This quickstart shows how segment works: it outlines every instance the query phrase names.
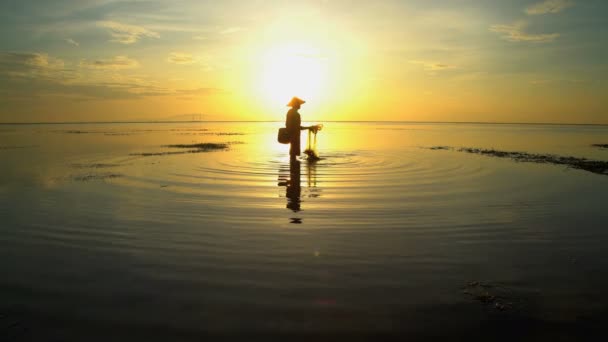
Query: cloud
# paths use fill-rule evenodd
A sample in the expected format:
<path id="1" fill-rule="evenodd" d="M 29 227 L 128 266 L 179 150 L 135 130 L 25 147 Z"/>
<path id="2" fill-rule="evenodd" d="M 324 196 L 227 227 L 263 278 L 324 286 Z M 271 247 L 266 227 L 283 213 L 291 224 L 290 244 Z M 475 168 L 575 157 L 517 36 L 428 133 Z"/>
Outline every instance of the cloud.
<path id="1" fill-rule="evenodd" d="M 213 70 L 213 67 L 209 63 L 209 56 L 194 56 L 188 53 L 178 52 L 171 52 L 167 58 L 167 62 L 179 65 L 193 65 L 195 64 L 201 67 L 201 70 L 207 72 Z"/>
<path id="2" fill-rule="evenodd" d="M 209 39 L 205 36 L 199 35 L 192 37 L 192 39 L 197 40 L 205 40 Z"/>
<path id="3" fill-rule="evenodd" d="M 512 24 L 494 25 L 490 27 L 490 31 L 502 34 L 502 38 L 508 41 L 513 42 L 529 42 L 540 43 L 551 42 L 557 39 L 561 35 L 557 33 L 545 34 L 529 34 L 525 32 L 525 28 L 527 27 L 527 23 L 523 21 L 519 21 Z"/>
<path id="4" fill-rule="evenodd" d="M 220 30 L 220 34 L 232 34 L 240 31 L 243 29 L 240 27 L 231 27 L 226 29 L 225 29 L 221 31 Z"/>
<path id="5" fill-rule="evenodd" d="M 110 33 L 113 38 L 110 42 L 116 42 L 124 44 L 132 44 L 144 37 L 156 38 L 160 38 L 160 35 L 156 32 L 147 29 L 143 27 L 139 26 L 124 24 L 112 21 L 101 21 L 96 24 L 101 27 L 108 28 Z"/>
<path id="6" fill-rule="evenodd" d="M 0 57 L 0 62 L 4 65 L 10 64 L 17 65 L 32 67 L 37 68 L 52 68 L 55 66 L 63 66 L 63 62 L 61 60 L 55 59 L 50 58 L 47 53 L 26 53 L 11 52 L 7 53 L 3 53 Z"/>
<path id="7" fill-rule="evenodd" d="M 195 98 L 223 92 L 223 90 L 216 88 L 186 88 L 172 87 L 143 75 L 136 76 L 127 74 L 121 70 L 134 68 L 140 66 L 138 62 L 125 56 L 117 56 L 109 59 L 91 60 L 81 60 L 79 68 L 67 68 L 62 60 L 52 57 L 45 53 L 33 52 L 12 52 L 0 53 L 0 100 L 6 99 L 29 102 L 34 98 L 64 98 L 80 101 L 111 99 L 135 99 L 148 97 L 169 96 L 176 98 Z M 93 72 L 99 70 L 106 72 Z M 121 72 L 111 72 L 117 70 Z"/>
<path id="8" fill-rule="evenodd" d="M 436 75 L 438 72 L 446 70 L 455 68 L 455 66 L 437 62 L 430 61 L 414 60 L 410 60 L 412 61 L 408 61 L 412 64 L 421 65 L 424 69 L 425 71 L 429 72 L 429 75 Z"/>
<path id="9" fill-rule="evenodd" d="M 464 73 L 455 76 L 453 79 L 457 81 L 476 81 L 484 79 L 488 77 L 489 76 L 488 72 L 484 71 L 473 71 L 475 72 Z"/>
<path id="10" fill-rule="evenodd" d="M 102 59 L 89 61 L 87 60 L 81 60 L 80 65 L 82 67 L 95 69 L 112 70 L 130 69 L 135 68 L 139 66 L 139 62 L 126 56 L 117 56 L 111 59 Z"/>
<path id="11" fill-rule="evenodd" d="M 562 11 L 567 8 L 574 6 L 574 2 L 570 0 L 547 0 L 535 4 L 526 8 L 525 12 L 529 15 L 540 15 L 552 13 L 557 13 Z"/>
<path id="12" fill-rule="evenodd" d="M 65 71 L 65 65 L 63 60 L 51 57 L 47 53 L 29 52 L 8 52 L 6 53 L 0 53 L 0 75 L 7 76 L 14 78 L 43 78 L 62 77 Z"/>
<path id="13" fill-rule="evenodd" d="M 528 82 L 533 85 L 543 85 L 548 84 L 559 83 L 578 84 L 585 83 L 585 81 L 578 79 L 535 79 Z"/>
<path id="14" fill-rule="evenodd" d="M 191 54 L 178 52 L 172 52 L 167 59 L 167 61 L 171 63 L 184 65 L 188 64 L 192 64 L 196 62 L 196 61 Z"/>
<path id="15" fill-rule="evenodd" d="M 550 83 L 554 82 L 553 80 L 545 79 L 537 79 L 529 81 L 530 84 L 537 85 L 541 85 Z"/>
<path id="16" fill-rule="evenodd" d="M 66 39 L 65 38 L 65 42 L 66 42 L 71 45 L 78 47 L 80 44 L 74 40 L 70 38 Z"/>

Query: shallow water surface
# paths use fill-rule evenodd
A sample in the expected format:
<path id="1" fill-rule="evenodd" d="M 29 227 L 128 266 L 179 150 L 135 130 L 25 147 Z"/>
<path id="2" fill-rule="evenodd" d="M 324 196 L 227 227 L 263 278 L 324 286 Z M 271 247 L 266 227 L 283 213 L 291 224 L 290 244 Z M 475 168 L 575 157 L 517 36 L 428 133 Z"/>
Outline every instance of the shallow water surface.
<path id="1" fill-rule="evenodd" d="M 288 146 L 276 143 L 276 131 L 282 123 L 211 123 L 4 125 L 0 131 L 0 274 L 0 320 L 7 329 L 0 336 L 38 340 L 195 340 L 203 334 L 383 334 L 416 337 L 462 337 L 552 339 L 557 336 L 574 340 L 598 329 L 608 316 L 606 288 L 608 284 L 607 222 L 608 176 L 554 165 L 518 162 L 430 147 L 448 146 L 559 155 L 608 161 L 608 150 L 591 145 L 608 142 L 608 126 L 367 123 L 326 123 L 317 144 L 321 161 L 289 163 Z"/>

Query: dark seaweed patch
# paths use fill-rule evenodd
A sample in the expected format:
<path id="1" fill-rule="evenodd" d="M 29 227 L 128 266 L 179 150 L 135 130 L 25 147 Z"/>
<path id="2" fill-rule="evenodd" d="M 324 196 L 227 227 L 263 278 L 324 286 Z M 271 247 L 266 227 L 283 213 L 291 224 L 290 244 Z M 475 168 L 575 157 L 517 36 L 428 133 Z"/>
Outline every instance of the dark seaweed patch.
<path id="1" fill-rule="evenodd" d="M 144 133 L 154 131 L 159 131 L 157 130 L 140 130 L 118 131 L 109 131 L 93 130 L 89 131 L 85 130 L 59 130 L 54 132 L 58 133 L 79 135 L 82 134 L 102 134 L 108 136 L 125 136 Z"/>
<path id="2" fill-rule="evenodd" d="M 241 136 L 246 135 L 246 133 L 238 132 L 198 132 L 194 131 L 192 132 L 187 131 L 183 132 L 178 132 L 174 134 L 181 135 L 205 135 L 224 136 Z"/>
<path id="3" fill-rule="evenodd" d="M 568 156 L 561 156 L 549 154 L 537 154 L 522 152 L 503 151 L 491 149 L 469 148 L 461 148 L 456 151 L 501 158 L 508 158 L 518 162 L 544 163 L 546 164 L 563 165 L 575 169 L 579 169 L 598 174 L 608 175 L 608 161 L 603 161 L 593 160 Z M 438 146 L 436 147 L 431 147 L 432 150 L 455 150 L 453 147 Z"/>
<path id="4" fill-rule="evenodd" d="M 64 131 L 59 131 L 60 133 L 73 134 L 94 134 L 107 133 L 105 132 L 90 131 L 74 130 L 66 130 Z"/>
<path id="5" fill-rule="evenodd" d="M 191 132 L 204 131 L 208 131 L 208 129 L 172 129 L 169 131 L 180 131 Z"/>
<path id="6" fill-rule="evenodd" d="M 513 309 L 513 302 L 512 295 L 505 289 L 495 284 L 486 283 L 475 281 L 467 283 L 463 290 L 463 294 L 493 310 L 504 311 Z"/>
<path id="7" fill-rule="evenodd" d="M 245 135 L 245 133 L 233 132 L 220 132 L 216 133 L 209 133 L 218 136 L 240 136 Z"/>
<path id="8" fill-rule="evenodd" d="M 75 175 L 70 178 L 74 179 L 72 180 L 85 182 L 90 181 L 102 180 L 113 179 L 122 177 L 122 175 L 121 174 L 109 173 L 86 173 L 88 174 Z"/>
<path id="9" fill-rule="evenodd" d="M 202 153 L 207 152 L 209 151 L 199 150 L 188 150 L 186 151 L 176 151 L 158 152 L 154 152 L 134 153 L 129 154 L 132 156 L 141 156 L 145 157 L 152 156 L 156 156 L 175 155 L 193 153 Z"/>
<path id="10" fill-rule="evenodd" d="M 182 144 L 166 145 L 162 147 L 188 149 L 184 151 L 165 151 L 159 152 L 137 153 L 132 153 L 129 155 L 138 156 L 156 156 L 173 155 L 193 153 L 202 153 L 216 151 L 225 150 L 229 148 L 229 145 L 226 143 L 199 143 L 195 144 Z"/>
<path id="11" fill-rule="evenodd" d="M 103 134 L 107 136 L 126 136 L 133 135 L 133 133 L 123 132 L 107 132 Z"/>
<path id="12" fill-rule="evenodd" d="M 75 168 L 107 168 L 116 167 L 120 166 L 118 164 L 102 163 L 83 164 L 79 164 L 78 163 L 70 165 Z"/>
<path id="13" fill-rule="evenodd" d="M 187 148 L 207 151 L 218 150 L 223 150 L 228 148 L 228 144 L 222 143 L 199 143 L 195 144 L 181 144 L 167 145 L 163 147 L 176 148 Z"/>
<path id="14" fill-rule="evenodd" d="M 15 145 L 8 145 L 6 146 L 0 146 L 0 150 L 8 150 L 17 149 L 34 148 L 39 146 L 37 145 L 25 145 L 21 146 Z"/>

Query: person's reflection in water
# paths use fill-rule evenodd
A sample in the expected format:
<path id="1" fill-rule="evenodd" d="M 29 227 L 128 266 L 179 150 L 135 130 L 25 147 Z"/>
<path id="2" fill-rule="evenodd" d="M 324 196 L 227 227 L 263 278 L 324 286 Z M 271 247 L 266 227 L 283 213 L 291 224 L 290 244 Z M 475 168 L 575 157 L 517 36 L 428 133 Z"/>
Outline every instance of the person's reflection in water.
<path id="1" fill-rule="evenodd" d="M 287 203 L 286 207 L 296 213 L 301 211 L 301 168 L 300 161 L 291 159 L 289 165 L 289 176 L 285 174 L 286 169 L 281 168 L 279 175 L 279 181 L 278 186 L 286 186 L 286 195 Z M 298 217 L 292 217 L 289 222 L 298 224 L 302 223 L 302 219 Z"/>
<path id="2" fill-rule="evenodd" d="M 301 181 L 301 162 L 297 160 L 290 160 L 288 171 L 285 164 L 279 170 L 278 185 L 285 187 L 285 196 L 287 201 L 286 208 L 296 213 L 301 211 L 302 194 Z M 316 198 L 320 196 L 320 190 L 317 186 L 316 171 L 316 162 L 306 162 L 307 189 L 306 190 L 307 195 L 304 195 L 308 198 Z M 290 223 L 301 224 L 303 220 L 301 217 L 290 217 Z"/>
<path id="3" fill-rule="evenodd" d="M 287 205 L 286 207 L 294 212 L 297 212 L 301 210 L 301 183 L 300 185 L 301 177 L 300 162 L 297 160 L 290 160 L 290 179 L 287 185 L 286 189 Z"/>

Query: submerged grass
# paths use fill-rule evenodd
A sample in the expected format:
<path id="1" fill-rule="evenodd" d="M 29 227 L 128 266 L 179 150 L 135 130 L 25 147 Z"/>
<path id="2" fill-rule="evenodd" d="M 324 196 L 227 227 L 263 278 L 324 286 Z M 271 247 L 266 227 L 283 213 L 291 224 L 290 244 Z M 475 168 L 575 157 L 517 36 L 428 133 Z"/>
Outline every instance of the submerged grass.
<path id="1" fill-rule="evenodd" d="M 561 156 L 550 154 L 537 154 L 524 152 L 502 151 L 493 149 L 471 148 L 461 148 L 457 149 L 445 146 L 430 147 L 431 150 L 456 150 L 456 151 L 482 155 L 501 158 L 508 158 L 518 162 L 545 163 L 545 164 L 564 165 L 574 169 L 579 169 L 598 174 L 608 175 L 608 161 L 600 161 L 568 156 Z"/>
<path id="2" fill-rule="evenodd" d="M 78 181 L 86 182 L 88 181 L 103 180 L 119 178 L 123 176 L 124 175 L 113 173 L 89 173 L 87 174 L 75 175 L 71 177 L 73 180 Z"/>
<path id="3" fill-rule="evenodd" d="M 101 163 L 83 164 L 75 163 L 75 164 L 70 165 L 74 168 L 109 168 L 121 166 L 118 164 L 105 163 Z"/>
<path id="4" fill-rule="evenodd" d="M 473 281 L 468 283 L 463 289 L 463 294 L 467 295 L 473 300 L 485 305 L 487 308 L 500 311 L 509 311 L 514 309 L 514 304 L 517 300 L 512 291 L 497 284 L 486 283 L 477 281 Z"/>
<path id="5" fill-rule="evenodd" d="M 175 155 L 193 153 L 200 153 L 207 152 L 209 151 L 199 150 L 188 150 L 186 151 L 176 151 L 158 152 L 154 152 L 134 153 L 129 154 L 132 156 L 141 156 L 145 157 L 152 156 L 156 156 Z"/>
<path id="6" fill-rule="evenodd" d="M 226 150 L 230 147 L 228 143 L 198 143 L 196 144 L 181 144 L 165 145 L 161 147 L 184 149 L 186 150 L 181 151 L 168 151 L 154 152 L 134 153 L 129 154 L 135 156 L 156 156 L 173 155 L 193 153 L 202 153 L 216 151 Z"/>
<path id="7" fill-rule="evenodd" d="M 190 149 L 194 148 L 200 150 L 208 151 L 217 150 L 223 150 L 228 148 L 228 144 L 224 143 L 199 143 L 195 144 L 182 144 L 166 145 L 162 147 L 177 148 L 190 148 Z"/>
<path id="8" fill-rule="evenodd" d="M 12 145 L 8 146 L 0 146 L 0 150 L 8 150 L 17 149 L 34 148 L 39 146 L 37 145 L 25 145 L 21 146 Z"/>

